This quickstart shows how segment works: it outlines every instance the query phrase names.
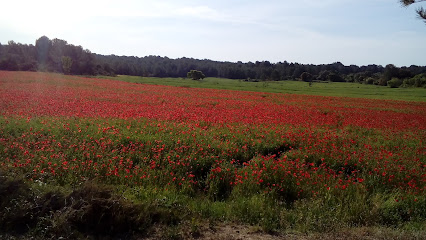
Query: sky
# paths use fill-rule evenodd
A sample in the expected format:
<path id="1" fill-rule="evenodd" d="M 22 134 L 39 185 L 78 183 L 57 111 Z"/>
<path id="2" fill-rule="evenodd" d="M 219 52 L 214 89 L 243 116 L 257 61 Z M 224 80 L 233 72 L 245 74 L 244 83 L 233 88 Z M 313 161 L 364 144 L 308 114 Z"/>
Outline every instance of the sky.
<path id="1" fill-rule="evenodd" d="M 2 12 L 0 16 L 0 44 L 6 44 L 10 40 L 25 44 L 35 44 L 36 39 L 44 35 L 52 39 L 62 39 L 73 45 L 79 45 L 95 53 L 107 55 L 111 54 L 142 57 L 150 55 L 165 56 L 172 58 L 186 57 L 222 61 L 241 62 L 269 61 L 273 63 L 286 61 L 307 64 L 326 64 L 341 61 L 344 65 L 393 64 L 397 66 L 426 65 L 426 23 L 416 17 L 415 7 L 426 7 L 426 3 L 418 3 L 406 8 L 402 7 L 397 0 L 214 0 L 113 0 L 75 0 L 71 1 L 41 0 L 35 1 L 15 0 L 2 3 Z"/>

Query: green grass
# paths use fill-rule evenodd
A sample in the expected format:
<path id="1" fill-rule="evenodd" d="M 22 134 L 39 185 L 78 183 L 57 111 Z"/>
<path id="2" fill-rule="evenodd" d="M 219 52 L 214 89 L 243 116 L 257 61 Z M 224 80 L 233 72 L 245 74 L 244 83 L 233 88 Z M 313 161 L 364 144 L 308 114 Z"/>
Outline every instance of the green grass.
<path id="1" fill-rule="evenodd" d="M 131 76 L 120 75 L 116 77 L 100 77 L 134 83 L 174 86 L 181 87 L 200 88 L 221 89 L 276 93 L 299 94 L 311 95 L 345 97 L 394 100 L 413 101 L 426 101 L 426 89 L 422 88 L 392 88 L 380 86 L 355 83 L 316 82 L 309 86 L 308 83 L 299 81 L 278 81 L 256 82 L 247 82 L 239 80 L 226 79 L 222 78 L 209 78 L 199 81 L 181 78 L 158 78 Z"/>

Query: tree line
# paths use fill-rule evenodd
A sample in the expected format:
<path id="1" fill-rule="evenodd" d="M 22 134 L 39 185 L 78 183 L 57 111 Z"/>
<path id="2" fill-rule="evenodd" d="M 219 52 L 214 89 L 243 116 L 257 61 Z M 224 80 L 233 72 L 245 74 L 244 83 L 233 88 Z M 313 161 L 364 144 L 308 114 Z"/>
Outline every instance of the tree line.
<path id="1" fill-rule="evenodd" d="M 0 45 L 0 70 L 45 71 L 79 75 L 129 75 L 147 77 L 163 77 L 186 78 L 191 70 L 201 71 L 207 77 L 216 77 L 234 79 L 239 79 L 247 81 L 271 81 L 292 80 L 346 82 L 354 82 L 395 87 L 404 86 L 426 86 L 426 66 L 397 67 L 391 64 L 384 66 L 372 64 L 365 66 L 350 65 L 346 66 L 339 62 L 318 65 L 283 62 L 273 63 L 266 61 L 246 62 L 223 62 L 204 59 L 202 60 L 184 57 L 176 59 L 171 59 L 167 57 L 153 56 L 138 57 L 130 56 L 103 55 L 92 53 L 88 50 L 68 43 L 64 40 L 56 39 L 51 40 L 45 36 L 36 40 L 35 45 L 22 44 L 9 41 L 7 45 Z"/>
<path id="2" fill-rule="evenodd" d="M 0 44 L 0 70 L 21 71 L 37 71 L 56 72 L 77 75 L 100 75 L 113 74 L 113 71 L 105 71 L 103 66 L 98 66 L 95 54 L 91 53 L 90 51 L 79 46 L 72 45 L 61 39 L 50 39 L 45 36 L 43 36 L 36 40 L 35 45 L 16 43 L 13 41 L 9 41 L 7 45 Z"/>

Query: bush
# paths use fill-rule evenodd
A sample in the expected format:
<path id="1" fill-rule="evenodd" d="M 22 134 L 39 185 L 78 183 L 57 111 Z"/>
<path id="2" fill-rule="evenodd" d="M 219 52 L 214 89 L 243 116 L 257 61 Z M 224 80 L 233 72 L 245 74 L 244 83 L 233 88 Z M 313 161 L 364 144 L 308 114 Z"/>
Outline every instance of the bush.
<path id="1" fill-rule="evenodd" d="M 396 88 L 400 87 L 403 83 L 403 80 L 402 80 L 398 78 L 392 78 L 391 80 L 387 82 L 387 85 L 391 88 Z"/>
<path id="2" fill-rule="evenodd" d="M 303 72 L 300 77 L 301 79 L 301 81 L 308 82 L 312 81 L 313 77 L 312 74 L 311 74 L 307 72 Z"/>
<path id="3" fill-rule="evenodd" d="M 426 203 L 426 198 L 419 196 L 410 196 L 386 195 L 388 196 L 383 195 L 376 203 L 378 207 L 378 213 L 379 215 L 377 220 L 381 223 L 388 226 L 397 225 L 406 222 L 422 222 L 426 217 L 426 211 L 424 207 Z"/>
<path id="4" fill-rule="evenodd" d="M 345 82 L 345 79 L 344 79 L 339 75 L 335 73 L 330 73 L 328 76 L 328 80 L 332 82 Z"/>
<path id="5" fill-rule="evenodd" d="M 368 84 L 372 85 L 373 83 L 374 85 L 375 79 L 371 77 L 370 77 L 366 79 L 365 78 L 365 83 Z"/>
<path id="6" fill-rule="evenodd" d="M 424 72 L 423 74 L 419 74 L 415 76 L 412 78 L 405 79 L 403 82 L 403 86 L 406 87 L 426 87 L 426 75 Z"/>
<path id="7" fill-rule="evenodd" d="M 201 71 L 195 70 L 189 70 L 191 71 L 187 73 L 187 77 L 190 78 L 194 79 L 192 80 L 197 80 L 204 79 L 205 77 L 205 76 Z"/>
<path id="8" fill-rule="evenodd" d="M 98 237 L 113 236 L 130 237 L 134 234 L 144 234 L 154 223 L 167 224 L 179 221 L 179 215 L 175 209 L 168 209 L 155 203 L 145 203 L 135 204 L 114 193 L 111 187 L 91 183 L 87 183 L 68 193 L 45 184 L 40 185 L 37 183 L 31 184 L 22 179 L 13 179 L 2 176 L 0 171 L 0 234 L 11 234 L 23 237 L 27 235 L 40 237 L 41 239 L 67 236 L 71 238 L 81 238 L 81 236 L 89 236 Z"/>

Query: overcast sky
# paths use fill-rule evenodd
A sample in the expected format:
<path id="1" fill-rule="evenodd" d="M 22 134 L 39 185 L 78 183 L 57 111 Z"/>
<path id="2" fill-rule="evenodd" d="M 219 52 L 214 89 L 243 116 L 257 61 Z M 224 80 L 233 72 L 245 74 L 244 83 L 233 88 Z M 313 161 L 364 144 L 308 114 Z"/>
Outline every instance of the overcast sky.
<path id="1" fill-rule="evenodd" d="M 35 1 L 10 0 L 1 3 L 2 9 L 0 16 L 0 43 L 5 44 L 10 40 L 26 44 L 35 44 L 35 40 L 44 35 L 51 39 L 56 38 L 66 40 L 69 44 L 79 45 L 95 53 L 134 56 L 158 55 L 173 58 L 188 57 L 226 61 L 258 61 L 267 60 L 273 62 L 283 61 L 316 64 L 331 63 L 339 61 L 346 65 L 354 64 L 359 65 L 377 64 L 384 65 L 391 63 L 399 66 L 426 65 L 426 24 L 417 18 L 415 12 L 416 6 L 426 6 L 421 3 L 403 9 L 397 0 L 214 0 L 155 0 L 150 1 L 140 0 L 84 0 L 62 1 L 55 0 Z"/>

